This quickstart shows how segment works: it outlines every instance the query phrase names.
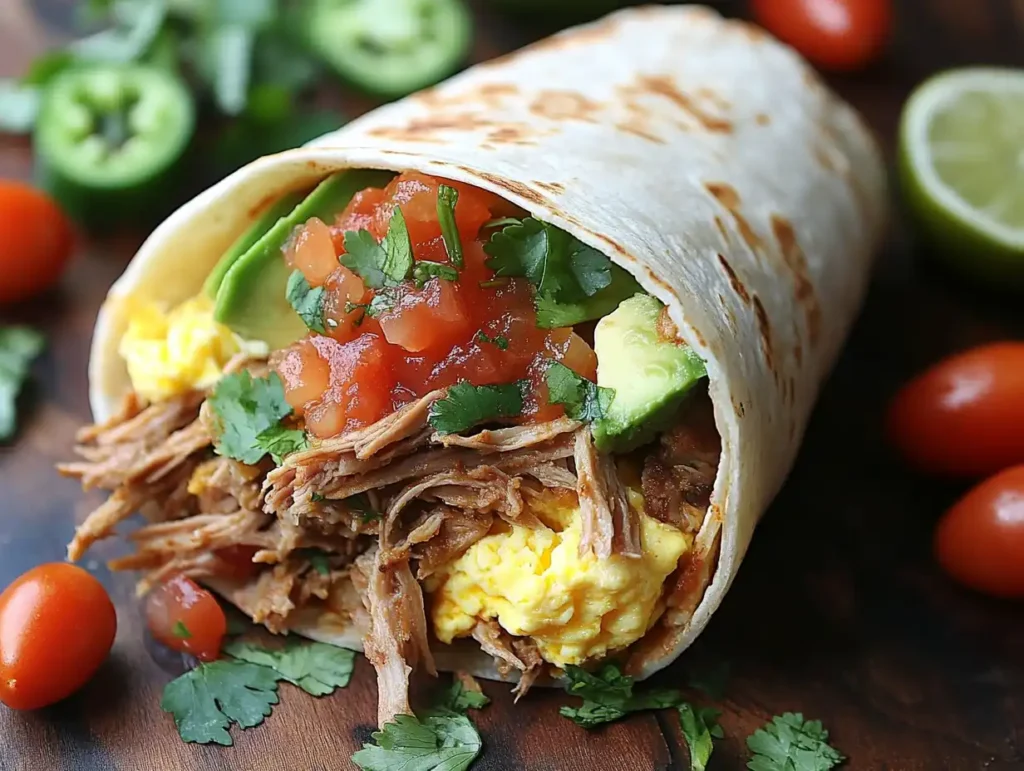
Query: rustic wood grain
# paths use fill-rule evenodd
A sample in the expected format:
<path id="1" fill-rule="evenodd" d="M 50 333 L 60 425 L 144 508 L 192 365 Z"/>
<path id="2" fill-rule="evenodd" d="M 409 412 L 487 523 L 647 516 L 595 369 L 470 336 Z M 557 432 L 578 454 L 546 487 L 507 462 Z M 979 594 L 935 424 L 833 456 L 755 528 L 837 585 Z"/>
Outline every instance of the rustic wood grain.
<path id="1" fill-rule="evenodd" d="M 658 685 L 679 685 L 687 670 L 712 662 L 728 661 L 733 672 L 721 707 L 727 738 L 718 743 L 710 769 L 742 770 L 747 759 L 744 738 L 770 716 L 792 709 L 823 720 L 855 770 L 1024 769 L 1024 621 L 1019 606 L 980 598 L 949 584 L 930 563 L 928 545 L 933 520 L 961 489 L 908 475 L 886 451 L 878 428 L 885 401 L 902 380 L 937 356 L 983 341 L 1024 335 L 1018 304 L 972 291 L 928 266 L 897 222 L 880 264 L 863 317 L 823 394 L 792 477 L 758 530 L 749 554 L 725 603 L 695 647 L 657 679 Z M 119 610 L 119 630 L 112 657 L 89 687 L 59 706 L 30 715 L 0 707 L 0 770 L 143 770 L 306 771 L 350 768 L 349 755 L 368 737 L 376 708 L 372 668 L 360 659 L 351 687 L 319 701 L 283 685 L 282 703 L 261 728 L 237 733 L 233 749 L 183 745 L 158 703 L 163 684 L 181 670 L 181 661 L 147 642 L 128 576 L 111 576 L 101 563 L 124 548 L 112 540 L 93 550 L 88 564 L 110 589 Z M 93 320 L 102 296 L 142 240 L 141 234 L 83 241 L 60 289 L 30 306 L 2 310 L 1 322 L 29 322 L 47 331 L 51 345 L 36 367 L 17 443 L 0 449 L 0 587 L 36 563 L 61 559 L 74 525 L 97 502 L 51 471 L 53 462 L 67 457 L 75 427 L 88 417 L 85 372 Z M 1017 0 L 902 0 L 893 45 L 881 64 L 858 76 L 833 79 L 833 85 L 863 111 L 890 151 L 900 105 L 913 84 L 939 68 L 970 63 L 1024 64 L 1024 4 Z M 588 734 L 556 714 L 565 697 L 557 692 L 535 692 L 516 708 L 502 685 L 484 686 L 495 702 L 477 718 L 487 749 L 476 770 L 585 771 L 688 768 L 687 755 L 675 715 L 643 716 Z M 17 75 L 36 52 L 66 32 L 70 1 L 38 0 L 33 15 L 23 0 L 0 0 L 0 76 Z M 510 20 L 481 1 L 474 59 L 486 59 L 549 31 L 522 19 Z M 28 178 L 32 166 L 26 141 L 1 139 L 0 177 Z M 352 115 L 372 105 L 366 98 L 333 94 Z M 726 11 L 740 12 L 741 2 L 725 2 Z"/>

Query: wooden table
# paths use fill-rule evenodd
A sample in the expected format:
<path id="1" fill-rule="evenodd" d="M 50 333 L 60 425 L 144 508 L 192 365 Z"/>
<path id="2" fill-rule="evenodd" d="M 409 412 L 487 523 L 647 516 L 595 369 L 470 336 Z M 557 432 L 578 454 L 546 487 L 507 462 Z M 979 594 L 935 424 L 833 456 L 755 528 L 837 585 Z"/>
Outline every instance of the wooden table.
<path id="1" fill-rule="evenodd" d="M 722 707 L 725 739 L 717 743 L 711 769 L 744 769 L 746 736 L 773 715 L 794 710 L 823 720 L 854 769 L 1002 770 L 1024 767 L 1024 608 L 975 596 L 947 582 L 929 559 L 930 532 L 937 516 L 961 490 L 907 474 L 888 453 L 879 433 L 880 417 L 889 394 L 912 373 L 941 355 L 981 341 L 1024 334 L 1024 319 L 1009 301 L 971 291 L 928 268 L 898 222 L 880 264 L 863 316 L 821 398 L 793 475 L 759 528 L 746 561 L 724 604 L 693 649 L 657 679 L 660 684 L 682 683 L 687 668 L 724 660 L 732 670 Z M 186 746 L 158 705 L 161 688 L 182 666 L 146 642 L 129 575 L 110 576 L 101 563 L 120 546 L 110 541 L 91 552 L 88 566 L 105 582 L 118 606 L 120 626 L 113 654 L 92 684 L 63 704 L 34 714 L 18 714 L 0 706 L 0 768 L 90 771 L 204 769 L 303 771 L 351 768 L 349 756 L 370 733 L 376 712 L 373 669 L 361 658 L 351 687 L 321 701 L 282 687 L 282 703 L 261 728 L 237 733 L 233 749 Z M 86 364 L 94 317 L 103 295 L 140 243 L 139 235 L 83 241 L 62 287 L 28 307 L 3 310 L 2 322 L 30 322 L 49 333 L 49 348 L 34 369 L 35 383 L 16 443 L 0 449 L 0 587 L 34 564 L 61 559 L 74 526 L 97 502 L 51 471 L 53 463 L 68 457 L 74 430 L 87 419 Z M 896 39 L 884 62 L 865 74 L 834 80 L 835 87 L 863 111 L 890 151 L 900 107 L 911 87 L 937 68 L 972 63 L 1024 64 L 1024 4 L 1019 0 L 903 0 L 898 6 Z M 494 704 L 477 716 L 487 749 L 474 770 L 517 769 L 580 771 L 689 768 L 675 714 L 645 714 L 589 734 L 556 715 L 565 694 L 538 690 L 514 709 L 506 687 L 488 684 Z M 71 3 L 38 0 L 34 17 L 22 0 L 0 3 L 0 75 L 15 75 L 57 34 Z M 512 48 L 545 32 L 487 11 L 478 13 L 478 60 Z M 7 139 L 0 144 L 0 177 L 28 177 L 31 168 L 28 144 Z M 351 114 L 369 104 L 351 95 L 344 100 Z"/>

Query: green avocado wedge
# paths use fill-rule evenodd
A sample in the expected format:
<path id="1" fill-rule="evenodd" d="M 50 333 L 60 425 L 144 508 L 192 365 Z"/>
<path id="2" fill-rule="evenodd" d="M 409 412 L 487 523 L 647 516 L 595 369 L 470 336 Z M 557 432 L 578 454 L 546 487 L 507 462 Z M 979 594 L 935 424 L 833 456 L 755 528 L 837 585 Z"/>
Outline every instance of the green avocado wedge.
<path id="1" fill-rule="evenodd" d="M 236 240 L 220 260 L 204 282 L 203 291 L 211 299 L 215 300 L 225 276 L 233 265 L 283 217 L 290 213 L 304 197 L 303 193 L 294 192 L 286 195 L 274 204 Z"/>
<path id="2" fill-rule="evenodd" d="M 603 452 L 627 452 L 652 440 L 656 434 L 668 427 L 691 390 L 707 374 L 703 360 L 687 345 L 659 337 L 657 330 L 658 316 L 663 307 L 659 301 L 647 294 L 638 294 L 622 302 L 617 309 L 598 323 L 594 336 L 598 365 L 597 382 L 599 386 L 615 389 L 615 396 L 605 415 L 591 425 L 596 446 Z"/>
<path id="3" fill-rule="evenodd" d="M 282 250 L 295 228 L 315 216 L 329 223 L 342 211 L 356 193 L 368 187 L 383 187 L 395 175 L 390 172 L 367 170 L 351 170 L 337 173 L 324 180 L 286 215 L 281 218 L 226 269 L 216 294 L 214 314 L 216 320 L 230 328 L 244 339 L 264 341 L 272 350 L 283 348 L 306 334 L 308 329 L 286 299 L 286 287 L 291 272 L 282 255 Z"/>

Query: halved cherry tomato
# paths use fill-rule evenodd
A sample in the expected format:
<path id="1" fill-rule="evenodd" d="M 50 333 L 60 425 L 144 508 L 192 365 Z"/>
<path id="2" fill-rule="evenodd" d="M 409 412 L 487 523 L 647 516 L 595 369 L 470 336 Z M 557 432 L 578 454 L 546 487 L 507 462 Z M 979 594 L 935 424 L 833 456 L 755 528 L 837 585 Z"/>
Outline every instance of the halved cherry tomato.
<path id="1" fill-rule="evenodd" d="M 64 699 L 85 684 L 105 660 L 113 644 L 117 626 L 114 606 L 102 585 L 90 574 L 78 567 L 63 563 L 50 563 L 33 568 L 14 581 L 0 596 L 0 701 L 15 709 L 36 709 Z"/>
<path id="2" fill-rule="evenodd" d="M 887 418 L 887 430 L 890 440 L 914 466 L 926 472 L 954 476 L 983 476 L 1024 461 L 1024 342 L 1001 342 L 982 346 L 941 361 L 905 385 L 892 401 Z"/>
<path id="3" fill-rule="evenodd" d="M 864 66 L 878 56 L 887 41 L 892 21 L 891 0 L 752 0 L 751 6 L 755 19 L 771 33 L 793 46 L 810 61 L 824 69 L 842 71 L 854 70 Z"/>
<path id="4" fill-rule="evenodd" d="M 68 219 L 51 198 L 30 186 L 11 180 L 0 180 L 0 291 L 0 304 L 28 299 L 56 283 L 70 258 L 74 240 L 72 228 Z"/>
<path id="5" fill-rule="evenodd" d="M 1013 466 L 988 479 L 974 488 L 949 509 L 940 521 L 934 536 L 935 556 L 941 567 L 954 579 L 978 591 L 997 596 L 1011 598 L 1024 598 L 1024 466 Z"/>
<path id="6" fill-rule="evenodd" d="M 146 604 L 147 625 L 154 638 L 174 650 L 190 653 L 202 661 L 213 661 L 218 657 L 227 626 L 225 614 L 214 596 L 186 576 L 178 575 L 155 588 L 147 597 Z"/>

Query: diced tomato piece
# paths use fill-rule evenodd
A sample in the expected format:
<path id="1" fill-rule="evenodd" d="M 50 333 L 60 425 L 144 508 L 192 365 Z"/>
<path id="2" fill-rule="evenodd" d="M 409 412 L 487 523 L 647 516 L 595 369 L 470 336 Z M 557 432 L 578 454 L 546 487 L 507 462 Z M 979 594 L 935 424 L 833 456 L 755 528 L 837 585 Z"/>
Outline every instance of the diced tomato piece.
<path id="1" fill-rule="evenodd" d="M 155 638 L 165 645 L 175 650 L 190 653 L 202 661 L 213 661 L 218 657 L 227 626 L 224 612 L 212 594 L 199 586 L 187 576 L 178 575 L 157 587 L 148 595 L 146 606 L 147 626 Z"/>
<path id="2" fill-rule="evenodd" d="M 560 362 L 588 380 L 596 381 L 597 371 L 597 357 L 593 349 L 578 335 L 570 328 L 552 329 L 546 342 L 546 348 L 555 360 Z"/>
<path id="3" fill-rule="evenodd" d="M 283 352 L 275 352 L 271 359 L 271 365 L 282 380 L 286 400 L 298 414 L 302 414 L 307 404 L 320 397 L 327 389 L 330 383 L 330 366 L 320 355 L 314 343 L 314 336 L 309 336 L 295 343 Z"/>
<path id="4" fill-rule="evenodd" d="M 359 276 L 344 266 L 338 266 L 325 282 L 324 323 L 327 334 L 340 342 L 347 342 L 363 332 L 379 329 L 375 320 L 367 316 L 365 307 L 352 307 L 356 305 L 364 305 L 372 299 L 372 295 Z"/>
<path id="5" fill-rule="evenodd" d="M 476 237 L 482 224 L 492 217 L 486 202 L 486 193 L 464 184 L 440 179 L 416 172 L 406 172 L 393 179 L 386 188 L 386 198 L 377 211 L 374 224 L 370 229 L 379 239 L 386 235 L 395 204 L 401 207 L 415 252 L 417 246 L 438 238 L 441 234 L 441 228 L 437 213 L 437 192 L 441 183 L 454 187 L 460 192 L 455 209 L 456 222 L 462 242 L 470 241 Z"/>
<path id="6" fill-rule="evenodd" d="M 337 255 L 344 253 L 344 232 L 349 231 L 356 231 L 369 228 L 373 222 L 378 207 L 385 197 L 385 190 L 381 188 L 368 188 L 356 193 L 346 207 L 336 218 L 331 230 Z"/>
<path id="7" fill-rule="evenodd" d="M 285 258 L 289 266 L 301 270 L 311 286 L 321 286 L 339 264 L 330 230 L 319 218 L 310 218 L 304 225 L 298 227 L 284 248 Z"/>
<path id="8" fill-rule="evenodd" d="M 429 349 L 445 346 L 449 347 L 457 341 L 466 339 L 471 330 L 472 322 L 461 302 L 453 282 L 440 279 L 432 279 L 426 283 L 422 290 L 408 289 L 403 292 L 392 310 L 377 317 L 384 335 L 389 343 L 397 345 L 410 352 L 419 352 Z"/>
<path id="9" fill-rule="evenodd" d="M 345 344 L 341 344 L 331 338 L 316 336 L 309 338 L 318 355 L 328 364 L 331 383 L 318 399 L 307 405 L 305 419 L 307 430 L 319 438 L 335 436 L 375 422 L 392 410 L 391 395 L 392 379 L 389 348 L 381 336 L 366 333 Z"/>

